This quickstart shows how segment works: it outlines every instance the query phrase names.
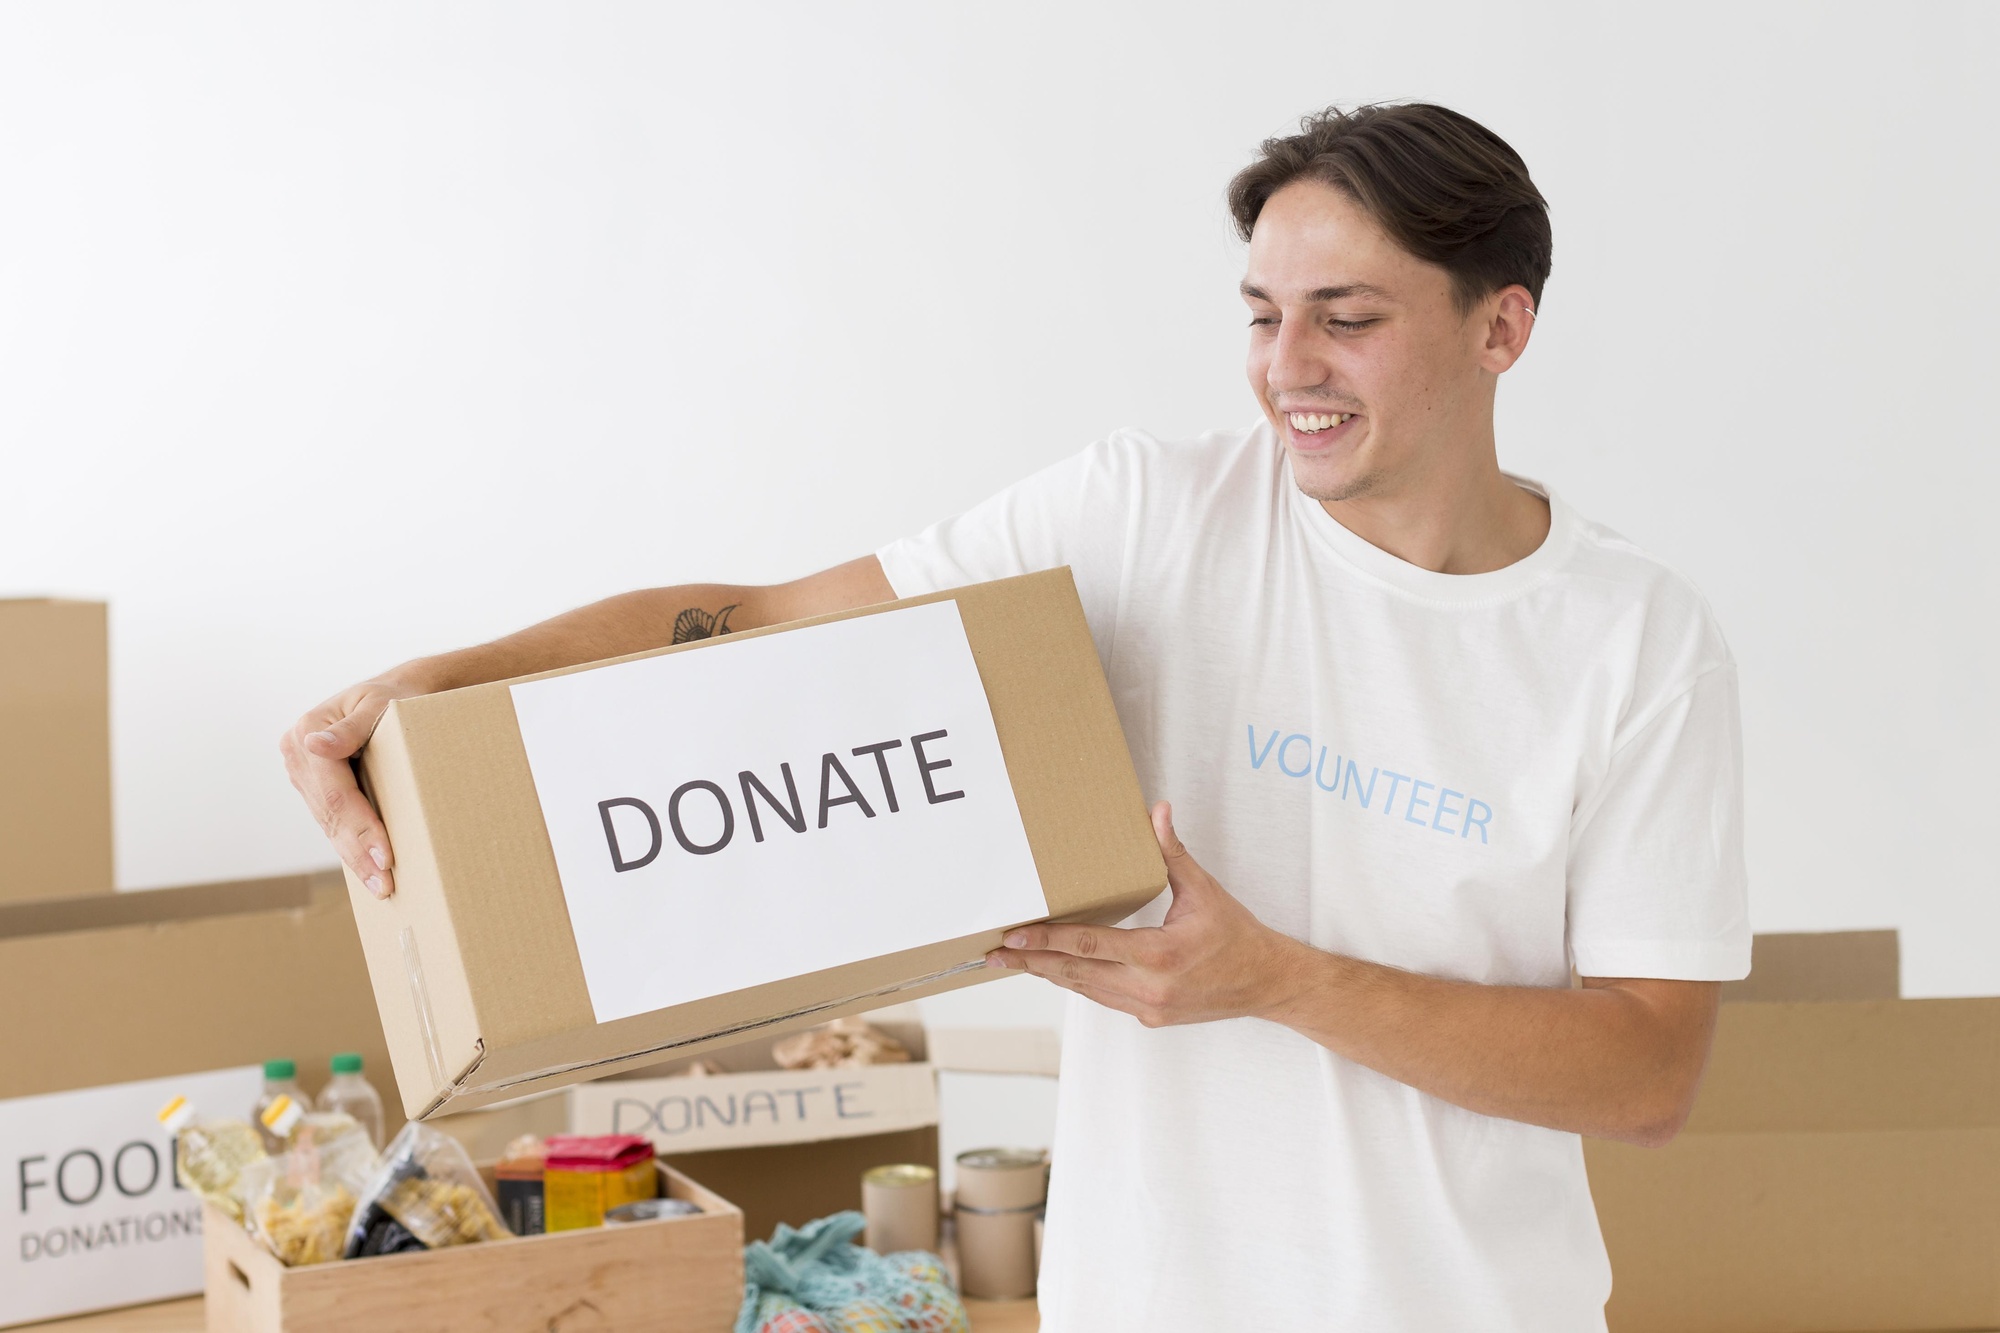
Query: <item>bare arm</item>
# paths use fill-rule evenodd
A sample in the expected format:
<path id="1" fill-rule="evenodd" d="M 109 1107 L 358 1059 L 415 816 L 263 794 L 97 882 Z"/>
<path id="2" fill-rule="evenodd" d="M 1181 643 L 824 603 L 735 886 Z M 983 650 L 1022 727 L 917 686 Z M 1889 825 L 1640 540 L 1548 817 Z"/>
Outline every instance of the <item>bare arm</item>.
<path id="1" fill-rule="evenodd" d="M 359 790 L 349 761 L 363 748 L 392 700 L 591 662 L 681 642 L 894 600 L 895 593 L 872 554 L 788 583 L 769 585 L 690 584 L 623 594 L 574 610 L 484 645 L 413 660 L 340 693 L 303 716 L 279 742 L 290 777 L 346 865 L 381 898 L 393 892 L 393 854 L 380 819 Z"/>
<path id="2" fill-rule="evenodd" d="M 1168 868 L 1174 900 L 1161 927 L 1135 929 L 1066 925 L 1029 926 L 1013 931 L 989 960 L 996 966 L 1024 968 L 1153 1026 L 1251 1016 L 1282 1023 L 1335 1053 L 1477 1113 L 1654 1147 L 1674 1137 L 1692 1108 L 1712 1038 L 1719 999 L 1718 982 L 1587 978 L 1582 989 L 1485 985 L 1418 975 L 1320 950 L 1268 928 L 1197 864 L 1173 831 L 1170 809 L 1163 803 L 1154 807 L 1154 824 Z"/>

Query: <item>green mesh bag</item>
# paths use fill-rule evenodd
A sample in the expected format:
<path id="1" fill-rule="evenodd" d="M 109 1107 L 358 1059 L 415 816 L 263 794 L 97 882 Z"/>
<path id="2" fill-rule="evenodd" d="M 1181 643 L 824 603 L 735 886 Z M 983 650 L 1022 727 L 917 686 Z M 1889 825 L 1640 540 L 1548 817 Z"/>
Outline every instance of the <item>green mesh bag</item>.
<path id="1" fill-rule="evenodd" d="M 938 1257 L 918 1250 L 882 1256 L 853 1243 L 866 1226 L 861 1213 L 847 1210 L 796 1229 L 781 1223 L 769 1242 L 755 1242 L 745 1248 L 746 1290 L 734 1333 L 971 1333 L 968 1317 Z"/>

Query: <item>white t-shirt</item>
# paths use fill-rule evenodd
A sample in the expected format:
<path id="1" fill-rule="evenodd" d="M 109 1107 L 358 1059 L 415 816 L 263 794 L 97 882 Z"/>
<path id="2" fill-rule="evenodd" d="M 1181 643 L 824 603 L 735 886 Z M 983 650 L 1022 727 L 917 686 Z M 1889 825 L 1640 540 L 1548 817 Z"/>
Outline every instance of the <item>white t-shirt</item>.
<path id="1" fill-rule="evenodd" d="M 1125 431 L 878 555 L 900 596 L 1069 564 L 1148 800 L 1169 798 L 1190 852 L 1266 924 L 1320 948 L 1413 971 L 1482 983 L 1566 987 L 1570 974 L 1725 980 L 1748 973 L 1737 691 L 1732 658 L 1703 598 L 1675 571 L 1550 496 L 1551 532 L 1536 552 L 1499 572 L 1453 577 L 1414 567 L 1356 537 L 1295 486 L 1283 446 L 1264 425 L 1172 444 Z M 1576 1135 L 1475 1114 L 1341 1058 L 1287 1028 L 1254 1018 L 1149 1030 L 1120 1013 L 1073 997 L 1065 1037 L 1041 1294 L 1044 1333 L 1206 1333 L 1253 1328 L 1551 1333 L 1602 1329 L 1611 1280 Z M 1128 923 L 1158 924 L 1164 895 Z"/>

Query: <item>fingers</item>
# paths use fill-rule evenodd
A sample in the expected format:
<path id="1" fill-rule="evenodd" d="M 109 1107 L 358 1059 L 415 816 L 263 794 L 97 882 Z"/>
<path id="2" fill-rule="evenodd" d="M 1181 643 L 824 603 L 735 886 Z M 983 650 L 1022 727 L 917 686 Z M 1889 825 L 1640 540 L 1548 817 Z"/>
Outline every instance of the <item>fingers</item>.
<path id="1" fill-rule="evenodd" d="M 394 891 L 393 860 L 386 830 L 356 781 L 348 757 L 364 743 L 387 704 L 366 695 L 358 708 L 343 708 L 338 700 L 309 714 L 282 738 L 280 745 L 289 776 L 344 865 L 378 898 L 386 898 Z"/>
<path id="2" fill-rule="evenodd" d="M 1138 931 L 1120 928 L 1062 924 L 1041 924 L 1019 927 L 1008 932 L 1003 941 L 1006 950 L 1051 951 L 1087 959 L 1106 959 L 1116 963 L 1135 962 Z"/>
<path id="3" fill-rule="evenodd" d="M 357 784 L 351 769 L 343 761 L 313 760 L 327 767 L 320 790 L 324 814 L 323 827 L 341 860 L 377 898 L 388 898 L 394 891 L 391 851 L 385 827 Z"/>
<path id="4" fill-rule="evenodd" d="M 989 964 L 1029 972 L 1070 988 L 1088 987 L 1095 991 L 1116 991 L 1130 971 L 1121 964 L 1095 959 L 1081 958 L 1065 953 L 1030 950 L 1002 949 L 988 955 Z"/>

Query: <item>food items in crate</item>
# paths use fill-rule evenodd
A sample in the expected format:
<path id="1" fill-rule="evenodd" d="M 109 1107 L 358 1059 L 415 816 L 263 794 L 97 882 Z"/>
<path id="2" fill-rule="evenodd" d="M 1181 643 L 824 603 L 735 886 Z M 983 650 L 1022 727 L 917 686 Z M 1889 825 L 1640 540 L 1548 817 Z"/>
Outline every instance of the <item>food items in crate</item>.
<path id="1" fill-rule="evenodd" d="M 513 1234 L 498 1220 L 496 1205 L 462 1147 L 453 1137 L 414 1120 L 395 1138 L 364 1187 L 346 1236 L 345 1256 L 350 1258 L 503 1239 Z"/>
<path id="2" fill-rule="evenodd" d="M 536 1135 L 521 1135 L 507 1145 L 495 1169 L 497 1198 L 502 1219 L 515 1235 L 537 1235 L 546 1232 L 544 1182 L 546 1150 L 543 1140 Z"/>
<path id="3" fill-rule="evenodd" d="M 239 1222 L 243 1214 L 236 1192 L 237 1179 L 247 1165 L 267 1157 L 258 1131 L 238 1120 L 204 1120 L 185 1097 L 175 1096 L 155 1116 L 175 1139 L 175 1161 L 180 1180 Z"/>
<path id="4" fill-rule="evenodd" d="M 654 1198 L 659 1190 L 652 1141 L 638 1135 L 552 1136 L 546 1141 L 546 1159 L 544 1171 L 545 1223 L 549 1232 L 601 1226 L 607 1213 L 627 1203 Z"/>

